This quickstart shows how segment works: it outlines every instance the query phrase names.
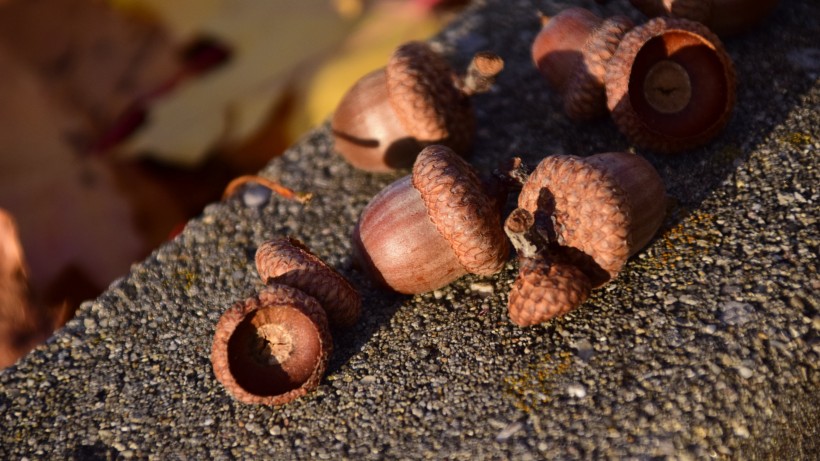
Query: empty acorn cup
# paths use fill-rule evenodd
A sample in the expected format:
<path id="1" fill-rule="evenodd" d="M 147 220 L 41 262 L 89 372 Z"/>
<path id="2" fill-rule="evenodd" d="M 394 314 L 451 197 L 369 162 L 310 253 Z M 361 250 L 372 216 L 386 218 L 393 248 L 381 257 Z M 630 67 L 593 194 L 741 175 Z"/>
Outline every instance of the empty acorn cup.
<path id="1" fill-rule="evenodd" d="M 612 117 L 618 127 L 634 144 L 660 152 L 679 152 L 703 145 L 714 138 L 728 123 L 735 104 L 735 72 L 733 64 L 718 37 L 702 24 L 683 19 L 660 17 L 634 28 L 625 35 L 607 66 L 606 83 L 607 103 Z"/>
<path id="2" fill-rule="evenodd" d="M 332 348 L 332 342 L 324 309 L 316 300 L 298 289 L 278 284 L 270 284 L 256 295 L 235 304 L 223 313 L 217 325 L 212 345 L 211 360 L 216 379 L 238 400 L 249 404 L 282 405 L 315 389 L 323 377 Z"/>

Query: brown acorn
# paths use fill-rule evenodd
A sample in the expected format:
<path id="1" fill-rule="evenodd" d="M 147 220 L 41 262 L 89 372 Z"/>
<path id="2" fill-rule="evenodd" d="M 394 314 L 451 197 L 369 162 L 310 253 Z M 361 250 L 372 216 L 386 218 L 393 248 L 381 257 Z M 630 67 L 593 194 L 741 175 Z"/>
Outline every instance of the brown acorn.
<path id="1" fill-rule="evenodd" d="M 668 16 L 687 19 L 701 23 L 720 36 L 729 36 L 739 34 L 747 31 L 767 17 L 772 12 L 780 0 L 630 0 L 630 3 L 643 13 L 649 17 Z"/>
<path id="2" fill-rule="evenodd" d="M 735 103 L 735 73 L 733 64 L 718 37 L 701 24 L 689 20 L 660 17 L 634 28 L 625 35 L 607 66 L 606 83 L 607 103 L 613 119 L 618 127 L 634 144 L 661 152 L 678 152 L 703 145 L 716 136 L 728 123 Z"/>
<path id="3" fill-rule="evenodd" d="M 497 55 L 487 52 L 477 53 L 464 77 L 458 76 L 449 63 L 426 43 L 415 41 L 400 46 L 392 55 L 386 67 L 372 72 L 362 78 L 346 93 L 332 117 L 331 124 L 336 150 L 353 166 L 368 171 L 383 172 L 410 167 L 421 148 L 431 144 L 444 144 L 463 155 L 470 149 L 475 127 L 474 115 L 469 97 L 474 94 L 489 91 L 495 77 L 503 69 L 503 61 Z"/>
<path id="4" fill-rule="evenodd" d="M 265 283 L 276 283 L 295 287 L 317 299 L 325 310 L 331 325 L 345 328 L 354 325 L 360 316 L 361 304 L 361 297 L 345 278 L 326 264 L 297 239 L 284 237 L 278 237 L 265 242 L 258 247 L 255 257 L 257 271 Z"/>
<path id="5" fill-rule="evenodd" d="M 234 305 L 223 313 L 216 327 L 211 352 L 211 360 L 215 376 L 235 399 L 247 404 L 282 405 L 316 388 L 323 377 L 332 348 L 332 343 L 325 311 L 314 298 L 295 288 L 277 284 L 270 284 L 256 295 Z"/>
<path id="6" fill-rule="evenodd" d="M 654 167 L 641 156 L 619 152 L 610 152 L 584 158 L 567 155 L 550 156 L 542 160 L 532 173 L 519 194 L 518 207 L 528 211 L 534 215 L 536 225 L 550 242 L 552 255 L 560 261 L 575 265 L 587 275 L 593 287 L 599 287 L 616 276 L 628 258 L 649 242 L 663 221 L 665 210 L 665 191 L 663 182 Z"/>
<path id="7" fill-rule="evenodd" d="M 607 111 L 604 79 L 606 71 L 606 63 L 611 58 L 624 34 L 633 27 L 633 23 L 625 16 L 615 16 L 603 19 L 588 10 L 581 8 L 568 8 L 551 17 L 542 16 L 542 27 L 532 43 L 531 52 L 535 65 L 551 86 L 561 94 L 565 113 L 572 119 L 578 121 L 588 120 L 605 115 Z"/>
<path id="8" fill-rule="evenodd" d="M 446 285 L 467 273 L 490 275 L 499 271 L 505 263 L 509 249 L 501 224 L 500 214 L 494 199 L 487 196 L 481 181 L 471 166 L 446 146 L 434 145 L 421 150 L 414 164 L 412 175 L 406 176 L 389 185 L 373 198 L 363 211 L 353 232 L 352 241 L 355 258 L 374 280 L 400 293 L 412 294 L 430 291 Z"/>

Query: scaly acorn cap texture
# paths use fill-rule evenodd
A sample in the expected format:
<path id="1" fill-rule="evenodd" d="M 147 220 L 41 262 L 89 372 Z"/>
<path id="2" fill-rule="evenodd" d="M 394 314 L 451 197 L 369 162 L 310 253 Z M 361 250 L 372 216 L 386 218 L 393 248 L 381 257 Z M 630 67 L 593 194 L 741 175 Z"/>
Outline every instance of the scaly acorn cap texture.
<path id="1" fill-rule="evenodd" d="M 399 46 L 391 56 L 385 69 L 389 99 L 403 126 L 407 129 L 408 133 L 422 143 L 445 143 L 456 151 L 462 153 L 467 151 L 471 145 L 475 122 L 471 104 L 469 98 L 457 88 L 455 71 L 446 60 L 426 43 L 417 41 L 412 41 Z"/>
<path id="2" fill-rule="evenodd" d="M 538 324 L 565 314 L 585 302 L 591 290 L 591 282 L 582 270 L 573 265 L 550 260 L 545 257 L 519 257 L 519 273 L 511 288 L 508 301 L 508 313 L 512 322 L 521 327 Z"/>
<path id="3" fill-rule="evenodd" d="M 683 19 L 659 17 L 633 29 L 626 34 L 607 66 L 606 85 L 607 103 L 613 119 L 620 130 L 635 144 L 660 152 L 679 152 L 703 145 L 715 137 L 728 123 L 735 104 L 735 71 L 732 61 L 718 37 L 702 24 Z"/>
<path id="4" fill-rule="evenodd" d="M 500 215 L 493 201 L 486 196 L 482 183 L 475 171 L 468 163 L 449 148 L 441 145 L 433 145 L 426 148 L 420 153 L 414 164 L 412 175 L 412 184 L 419 192 L 427 208 L 427 213 L 440 234 L 447 240 L 462 266 L 470 273 L 481 275 L 491 275 L 501 270 L 509 253 L 509 245 L 500 222 Z"/>
<path id="5" fill-rule="evenodd" d="M 294 238 L 278 237 L 265 242 L 258 247 L 255 257 L 257 270 L 264 283 L 277 283 L 295 287 L 317 299 L 325 310 L 331 325 L 344 328 L 352 326 L 359 319 L 361 308 L 361 296 L 345 278 L 314 254 L 301 242 Z"/>
<path id="6" fill-rule="evenodd" d="M 524 184 L 519 195 L 518 206 L 530 212 L 543 224 L 545 216 L 553 242 L 561 247 L 563 258 L 583 269 L 596 288 L 616 276 L 628 258 L 648 242 L 661 225 L 665 212 L 665 192 L 663 183 L 655 168 L 639 155 L 618 152 L 611 152 L 583 158 L 569 155 L 554 155 L 542 160 Z"/>
<path id="7" fill-rule="evenodd" d="M 325 312 L 317 300 L 295 288 L 277 284 L 271 284 L 254 296 L 235 304 L 224 312 L 217 325 L 212 345 L 211 360 L 215 376 L 234 398 L 246 404 L 281 405 L 306 394 L 318 386 L 326 370 L 329 356 L 332 351 L 332 341 Z"/>

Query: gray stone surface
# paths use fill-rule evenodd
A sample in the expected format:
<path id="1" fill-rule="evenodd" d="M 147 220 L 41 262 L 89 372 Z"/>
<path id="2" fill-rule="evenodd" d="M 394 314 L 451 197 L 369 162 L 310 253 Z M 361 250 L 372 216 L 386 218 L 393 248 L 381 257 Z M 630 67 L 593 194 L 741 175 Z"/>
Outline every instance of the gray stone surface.
<path id="1" fill-rule="evenodd" d="M 529 330 L 515 327 L 506 317 L 507 291 L 515 273 L 514 261 L 493 278 L 468 277 L 435 292 L 408 298 L 379 291 L 351 266 L 348 236 L 361 209 L 379 189 L 397 177 L 359 173 L 334 156 L 327 128 L 320 127 L 267 167 L 263 174 L 316 196 L 306 207 L 252 188 L 223 203 L 212 204 L 175 239 L 160 248 L 96 300 L 83 304 L 77 316 L 45 344 L 0 375 L 0 459 L 244 459 L 255 455 L 271 459 L 534 459 L 545 458 L 816 459 L 820 450 L 820 313 L 817 294 L 820 115 L 820 4 L 813 0 L 785 0 L 766 23 L 749 34 L 725 41 L 739 72 L 738 107 L 726 131 L 709 146 L 681 156 L 661 156 L 641 151 L 661 172 L 673 203 L 659 236 L 627 265 L 623 273 L 572 314 Z M 364 295 L 364 317 L 352 331 L 335 332 L 336 351 L 319 390 L 280 409 L 249 406 L 235 403 L 214 378 L 209 361 L 210 342 L 218 317 L 227 306 L 261 288 L 251 261 L 257 244 L 278 233 L 296 236 L 352 280 Z M 539 28 L 536 8 L 552 14 L 572 2 L 502 0 L 479 2 L 434 41 L 461 67 L 475 50 L 498 51 L 509 63 L 493 93 L 476 98 L 480 127 L 472 161 L 485 173 L 500 159 L 516 154 L 531 162 L 553 153 L 589 154 L 631 148 L 608 119 L 585 125 L 572 124 L 559 112 L 556 98 L 530 64 L 529 43 Z M 640 22 L 625 0 L 599 5 L 591 1 L 577 2 L 601 13 L 627 12 Z"/>

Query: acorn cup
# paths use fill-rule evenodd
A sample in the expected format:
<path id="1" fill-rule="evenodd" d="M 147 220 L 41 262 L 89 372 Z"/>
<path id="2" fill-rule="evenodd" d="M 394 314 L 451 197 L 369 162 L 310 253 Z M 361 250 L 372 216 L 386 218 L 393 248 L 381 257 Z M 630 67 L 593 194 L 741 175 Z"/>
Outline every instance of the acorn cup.
<path id="1" fill-rule="evenodd" d="M 705 144 L 719 134 L 729 121 L 735 102 L 736 78 L 733 64 L 718 37 L 701 24 L 689 20 L 660 17 L 634 28 L 625 35 L 607 66 L 606 83 L 607 103 L 612 117 L 619 129 L 635 144 L 660 152 L 677 152 L 691 149 Z"/>
<path id="2" fill-rule="evenodd" d="M 438 144 L 446 145 L 461 155 L 465 155 L 471 146 L 475 129 L 475 122 L 470 96 L 490 90 L 496 76 L 503 68 L 503 59 L 490 52 L 476 53 L 465 75 L 459 76 L 446 60 L 426 43 L 414 41 L 402 45 L 395 50 L 385 68 L 376 70 L 363 77 L 346 93 L 333 115 L 331 122 L 335 150 L 355 167 L 371 172 L 387 172 L 402 168 L 409 168 L 420 150 L 427 145 Z"/>
<path id="3" fill-rule="evenodd" d="M 332 348 L 332 341 L 325 312 L 321 305 L 312 297 L 297 289 L 280 284 L 270 284 L 256 295 L 235 304 L 222 315 L 217 325 L 212 345 L 211 360 L 216 379 L 238 400 L 247 404 L 281 405 L 306 394 L 318 386 L 324 374 Z"/>
<path id="4" fill-rule="evenodd" d="M 521 326 L 537 324 L 574 309 L 586 299 L 590 289 L 602 286 L 617 276 L 627 259 L 647 244 L 658 230 L 665 216 L 665 192 L 662 180 L 652 165 L 641 156 L 613 151 L 584 158 L 567 155 L 550 156 L 542 160 L 529 177 L 519 194 L 518 207 L 505 222 L 505 228 L 519 256 L 519 275 L 511 290 L 508 306 L 511 320 Z"/>
<path id="5" fill-rule="evenodd" d="M 649 17 L 668 16 L 687 19 L 701 23 L 720 36 L 730 36 L 739 34 L 749 30 L 769 16 L 780 0 L 629 0 L 633 6 Z"/>

